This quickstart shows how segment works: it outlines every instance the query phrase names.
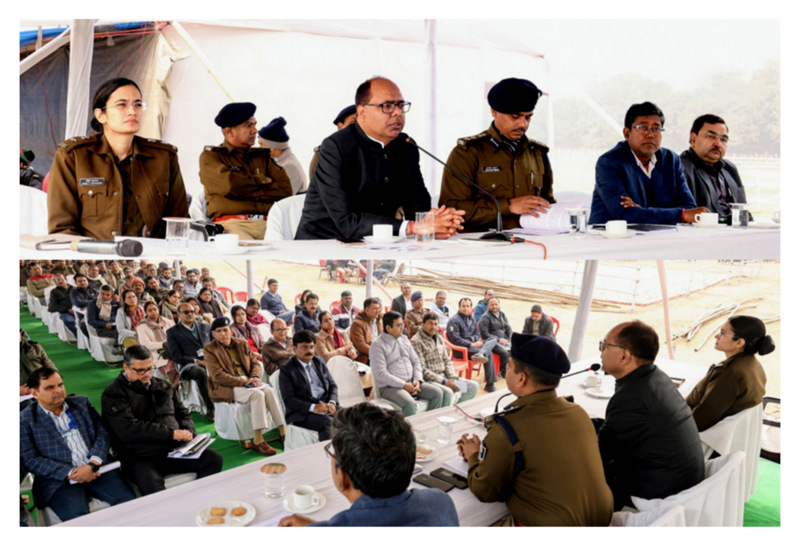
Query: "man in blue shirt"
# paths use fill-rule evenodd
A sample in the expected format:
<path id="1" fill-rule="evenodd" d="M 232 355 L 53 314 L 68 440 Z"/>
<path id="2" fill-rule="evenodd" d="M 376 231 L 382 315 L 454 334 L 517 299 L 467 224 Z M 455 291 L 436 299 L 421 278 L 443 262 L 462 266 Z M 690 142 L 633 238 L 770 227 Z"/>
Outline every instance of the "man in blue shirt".
<path id="1" fill-rule="evenodd" d="M 446 493 L 432 488 L 408 489 L 416 459 L 416 442 L 410 425 L 397 411 L 389 411 L 368 403 L 361 403 L 355 406 L 341 409 L 334 416 L 332 428 L 332 441 L 324 448 L 331 460 L 331 474 L 335 487 L 352 503 L 351 507 L 335 515 L 327 521 L 316 522 L 306 517 L 296 514 L 283 518 L 278 525 L 283 526 L 458 526 L 458 517 L 454 504 Z"/>
<path id="2" fill-rule="evenodd" d="M 610 220 L 625 220 L 631 223 L 663 224 L 694 223 L 696 214 L 709 211 L 703 207 L 698 207 L 687 183 L 679 156 L 672 151 L 661 147 L 662 134 L 664 130 L 664 114 L 654 103 L 633 104 L 626 113 L 623 132 L 624 139 L 598 159 L 596 166 L 596 183 L 591 204 L 590 224 L 603 224 Z"/>
<path id="3" fill-rule="evenodd" d="M 295 314 L 294 310 L 289 310 L 278 293 L 278 281 L 271 277 L 268 281 L 268 291 L 262 295 L 260 303 L 262 308 L 268 311 L 276 317 L 285 321 L 287 325 L 291 325 Z"/>

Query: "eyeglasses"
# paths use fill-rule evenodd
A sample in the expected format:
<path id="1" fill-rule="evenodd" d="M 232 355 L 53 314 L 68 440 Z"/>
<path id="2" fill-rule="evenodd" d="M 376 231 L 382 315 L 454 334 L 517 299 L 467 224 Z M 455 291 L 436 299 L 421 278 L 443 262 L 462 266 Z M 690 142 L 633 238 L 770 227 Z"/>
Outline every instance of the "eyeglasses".
<path id="1" fill-rule="evenodd" d="M 720 333 L 719 331 L 718 336 L 726 336 L 730 337 L 734 340 L 738 340 L 740 338 L 734 334 L 725 333 L 724 331 L 720 330 Z"/>
<path id="2" fill-rule="evenodd" d="M 147 103 L 140 101 L 129 102 L 127 101 L 120 101 L 111 105 L 107 105 L 101 108 L 101 110 L 106 110 L 112 108 L 121 112 L 127 112 L 132 105 L 135 111 L 146 111 L 148 107 Z"/>
<path id="3" fill-rule="evenodd" d="M 186 314 L 187 315 L 191 314 L 195 314 L 195 311 L 193 310 L 184 310 L 179 312 L 182 314 Z"/>
<path id="4" fill-rule="evenodd" d="M 657 126 L 650 127 L 643 125 L 636 125 L 631 128 L 644 133 L 648 133 L 652 131 L 656 135 L 664 132 L 665 128 Z"/>
<path id="5" fill-rule="evenodd" d="M 412 103 L 403 101 L 393 102 L 388 101 L 380 104 L 365 104 L 362 106 L 368 106 L 379 107 L 384 114 L 391 114 L 394 112 L 395 108 L 399 108 L 402 113 L 407 113 L 410 109 Z"/>
<path id="6" fill-rule="evenodd" d="M 134 368 L 129 366 L 128 368 L 132 371 L 139 375 L 145 375 L 149 373 L 151 373 L 155 370 L 155 366 L 150 366 L 152 367 L 142 369 Z"/>
<path id="7" fill-rule="evenodd" d="M 602 353 L 604 351 L 609 347 L 617 347 L 626 350 L 628 349 L 626 347 L 614 344 L 608 343 L 604 340 L 603 340 L 599 342 L 599 349 Z"/>
<path id="8" fill-rule="evenodd" d="M 720 140 L 723 144 L 727 145 L 729 141 L 729 137 L 726 135 L 719 136 L 716 132 L 710 131 L 706 131 L 704 135 L 707 138 L 713 141 Z"/>

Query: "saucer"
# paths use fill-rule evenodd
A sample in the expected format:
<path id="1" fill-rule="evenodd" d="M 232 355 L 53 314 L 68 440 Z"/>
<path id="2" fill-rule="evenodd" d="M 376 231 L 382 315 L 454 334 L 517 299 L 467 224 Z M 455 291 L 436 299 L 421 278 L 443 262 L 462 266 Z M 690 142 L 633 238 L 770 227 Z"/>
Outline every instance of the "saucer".
<path id="1" fill-rule="evenodd" d="M 365 242 L 373 244 L 388 244 L 395 243 L 401 241 L 405 239 L 405 237 L 399 236 L 394 236 L 390 239 L 377 239 L 373 236 L 364 236 L 363 239 Z"/>
<path id="2" fill-rule="evenodd" d="M 713 228 L 726 227 L 724 226 L 726 225 L 717 223 L 711 224 L 707 224 L 695 223 L 691 225 L 698 228 Z"/>
<path id="3" fill-rule="evenodd" d="M 614 394 L 614 389 L 601 386 L 586 389 L 586 393 L 592 397 L 606 399 L 611 398 Z"/>
<path id="4" fill-rule="evenodd" d="M 308 514 L 313 513 L 325 506 L 326 502 L 325 496 L 316 490 L 312 495 L 316 495 L 319 499 L 319 503 L 315 505 L 312 505 L 305 509 L 295 508 L 293 501 L 293 495 L 291 493 L 284 498 L 283 503 L 284 508 L 291 513 L 304 514 Z"/>
<path id="5" fill-rule="evenodd" d="M 427 450 L 430 450 L 430 453 L 426 454 L 419 452 L 416 453 L 416 462 L 420 463 L 431 461 L 438 456 L 438 452 L 437 448 L 425 444 L 421 444 L 418 446 L 423 447 Z"/>
<path id="6" fill-rule="evenodd" d="M 626 232 L 619 234 L 613 234 L 606 231 L 600 231 L 600 233 L 603 237 L 610 238 L 627 238 L 636 235 L 636 231 L 629 228 Z"/>

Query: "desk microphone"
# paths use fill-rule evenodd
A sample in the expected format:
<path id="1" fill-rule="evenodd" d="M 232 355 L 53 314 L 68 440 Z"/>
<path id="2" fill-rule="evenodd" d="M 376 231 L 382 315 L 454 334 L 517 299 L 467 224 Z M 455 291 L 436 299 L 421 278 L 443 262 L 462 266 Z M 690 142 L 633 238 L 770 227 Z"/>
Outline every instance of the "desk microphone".
<path id="1" fill-rule="evenodd" d="M 601 369 L 601 365 L 597 363 L 594 363 L 589 367 L 583 370 L 568 374 L 561 377 L 562 379 L 570 377 L 576 375 L 591 371 L 595 372 Z"/>
<path id="2" fill-rule="evenodd" d="M 80 240 L 73 244 L 72 250 L 79 252 L 96 254 L 115 255 L 126 257 L 136 257 L 141 256 L 143 249 L 142 243 L 136 240 L 130 239 L 126 239 L 117 241 Z"/>
<path id="3" fill-rule="evenodd" d="M 497 212 L 497 227 L 496 231 L 487 233 L 478 238 L 484 240 L 504 241 L 512 243 L 525 243 L 524 239 L 515 236 L 503 230 L 502 216 L 499 204 L 495 196 L 481 187 L 461 173 L 447 164 L 437 157 L 420 146 L 408 136 L 405 141 L 411 144 L 459 177 L 459 178 L 489 197 L 495 205 Z"/>

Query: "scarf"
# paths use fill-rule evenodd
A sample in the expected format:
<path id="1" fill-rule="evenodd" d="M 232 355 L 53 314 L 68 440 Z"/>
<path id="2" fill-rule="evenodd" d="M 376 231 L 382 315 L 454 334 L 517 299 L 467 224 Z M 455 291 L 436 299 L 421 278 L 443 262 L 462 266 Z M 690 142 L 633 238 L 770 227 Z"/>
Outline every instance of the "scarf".
<path id="1" fill-rule="evenodd" d="M 95 303 L 98 308 L 98 316 L 102 321 L 110 322 L 111 318 L 112 309 L 112 305 L 113 299 L 106 302 L 103 301 L 101 296 L 99 294 Z"/>
<path id="2" fill-rule="evenodd" d="M 201 310 L 205 313 L 209 313 L 215 318 L 220 317 L 222 314 L 217 304 L 216 309 L 214 305 L 216 303 L 212 300 L 211 302 L 207 302 L 200 300 L 198 300 Z"/>
<path id="3" fill-rule="evenodd" d="M 247 321 L 252 324 L 258 325 L 259 324 L 268 324 L 269 322 L 268 320 L 259 314 L 258 314 L 251 317 L 247 315 Z"/>
<path id="4" fill-rule="evenodd" d="M 133 330 L 137 329 L 136 328 L 145 317 L 144 311 L 141 306 L 137 306 L 136 311 L 132 313 L 126 305 L 126 311 L 125 309 L 127 315 L 131 321 Z"/>
<path id="5" fill-rule="evenodd" d="M 166 324 L 160 317 L 157 323 L 147 318 L 143 319 L 143 323 L 149 327 L 153 332 L 155 339 L 160 342 L 166 341 Z"/>
<path id="6" fill-rule="evenodd" d="M 334 343 L 335 350 L 341 348 L 344 344 L 344 340 L 338 329 L 334 328 L 332 336 Z"/>

